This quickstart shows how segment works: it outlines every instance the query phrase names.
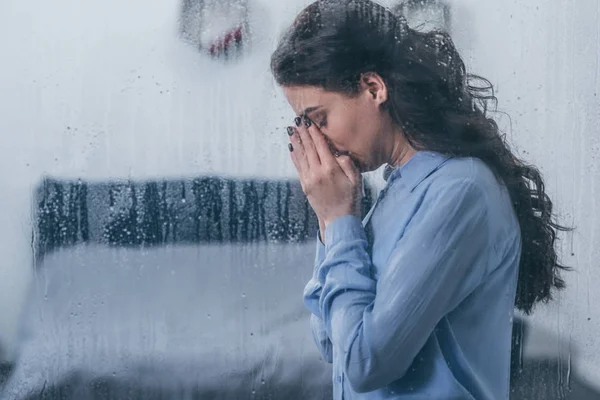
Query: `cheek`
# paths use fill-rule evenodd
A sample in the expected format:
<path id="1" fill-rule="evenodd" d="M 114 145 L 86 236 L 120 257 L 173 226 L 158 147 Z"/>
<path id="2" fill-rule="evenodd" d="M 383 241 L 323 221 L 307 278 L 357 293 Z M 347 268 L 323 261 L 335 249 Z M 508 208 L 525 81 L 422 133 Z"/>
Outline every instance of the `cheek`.
<path id="1" fill-rule="evenodd" d="M 327 121 L 327 125 L 322 128 L 323 132 L 333 143 L 346 149 L 354 142 L 359 132 L 356 122 L 351 118 L 341 118 L 337 119 L 331 119 Z"/>

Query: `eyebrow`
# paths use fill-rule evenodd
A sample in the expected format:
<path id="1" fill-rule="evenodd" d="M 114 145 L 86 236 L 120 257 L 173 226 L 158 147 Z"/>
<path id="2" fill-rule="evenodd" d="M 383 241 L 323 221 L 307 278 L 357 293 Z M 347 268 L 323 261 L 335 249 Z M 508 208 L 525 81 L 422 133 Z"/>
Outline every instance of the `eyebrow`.
<path id="1" fill-rule="evenodd" d="M 323 105 L 319 105 L 317 106 L 307 107 L 302 113 L 301 115 L 308 115 L 308 114 L 317 110 L 323 107 L 321 106 Z"/>

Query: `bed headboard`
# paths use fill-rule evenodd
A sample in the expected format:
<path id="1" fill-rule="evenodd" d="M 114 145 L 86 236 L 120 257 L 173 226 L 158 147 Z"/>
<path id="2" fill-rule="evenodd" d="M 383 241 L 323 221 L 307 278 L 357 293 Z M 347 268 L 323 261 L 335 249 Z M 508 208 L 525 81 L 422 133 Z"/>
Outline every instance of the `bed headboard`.
<path id="1" fill-rule="evenodd" d="M 318 227 L 317 219 L 306 199 L 297 180 L 238 179 L 213 176 L 204 176 L 190 179 L 168 179 L 144 181 L 117 181 L 93 182 L 67 180 L 48 177 L 41 182 L 35 193 L 35 221 L 33 244 L 36 262 L 55 249 L 82 243 L 100 243 L 116 246 L 152 246 L 172 244 L 222 243 L 263 241 L 286 242 L 301 242 L 313 237 Z M 366 213 L 372 204 L 373 190 L 366 186 L 362 212 Z"/>

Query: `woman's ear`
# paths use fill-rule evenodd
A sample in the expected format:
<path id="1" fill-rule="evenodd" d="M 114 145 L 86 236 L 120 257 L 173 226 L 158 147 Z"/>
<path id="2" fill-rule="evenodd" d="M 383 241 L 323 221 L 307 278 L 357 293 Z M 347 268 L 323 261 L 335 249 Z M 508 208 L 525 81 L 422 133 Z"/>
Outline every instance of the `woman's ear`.
<path id="1" fill-rule="evenodd" d="M 387 86 L 384 81 L 379 74 L 373 72 L 369 72 L 361 75 L 361 82 L 360 80 L 361 89 L 366 90 L 373 99 L 380 105 L 386 102 L 388 98 Z"/>

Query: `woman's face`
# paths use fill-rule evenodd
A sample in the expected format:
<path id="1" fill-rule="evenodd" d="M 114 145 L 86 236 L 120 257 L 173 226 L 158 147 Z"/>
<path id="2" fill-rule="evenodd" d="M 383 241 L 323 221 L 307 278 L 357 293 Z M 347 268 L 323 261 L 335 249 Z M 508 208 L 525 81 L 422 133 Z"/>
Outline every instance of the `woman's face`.
<path id="1" fill-rule="evenodd" d="M 361 172 L 373 171 L 387 161 L 385 151 L 386 147 L 390 145 L 388 136 L 391 124 L 385 113 L 381 109 L 381 94 L 367 86 L 357 94 L 351 97 L 335 92 L 326 91 L 321 88 L 313 86 L 292 86 L 283 88 L 285 96 L 295 113 L 300 117 L 306 116 L 317 125 L 329 143 L 332 151 L 348 152 Z"/>

